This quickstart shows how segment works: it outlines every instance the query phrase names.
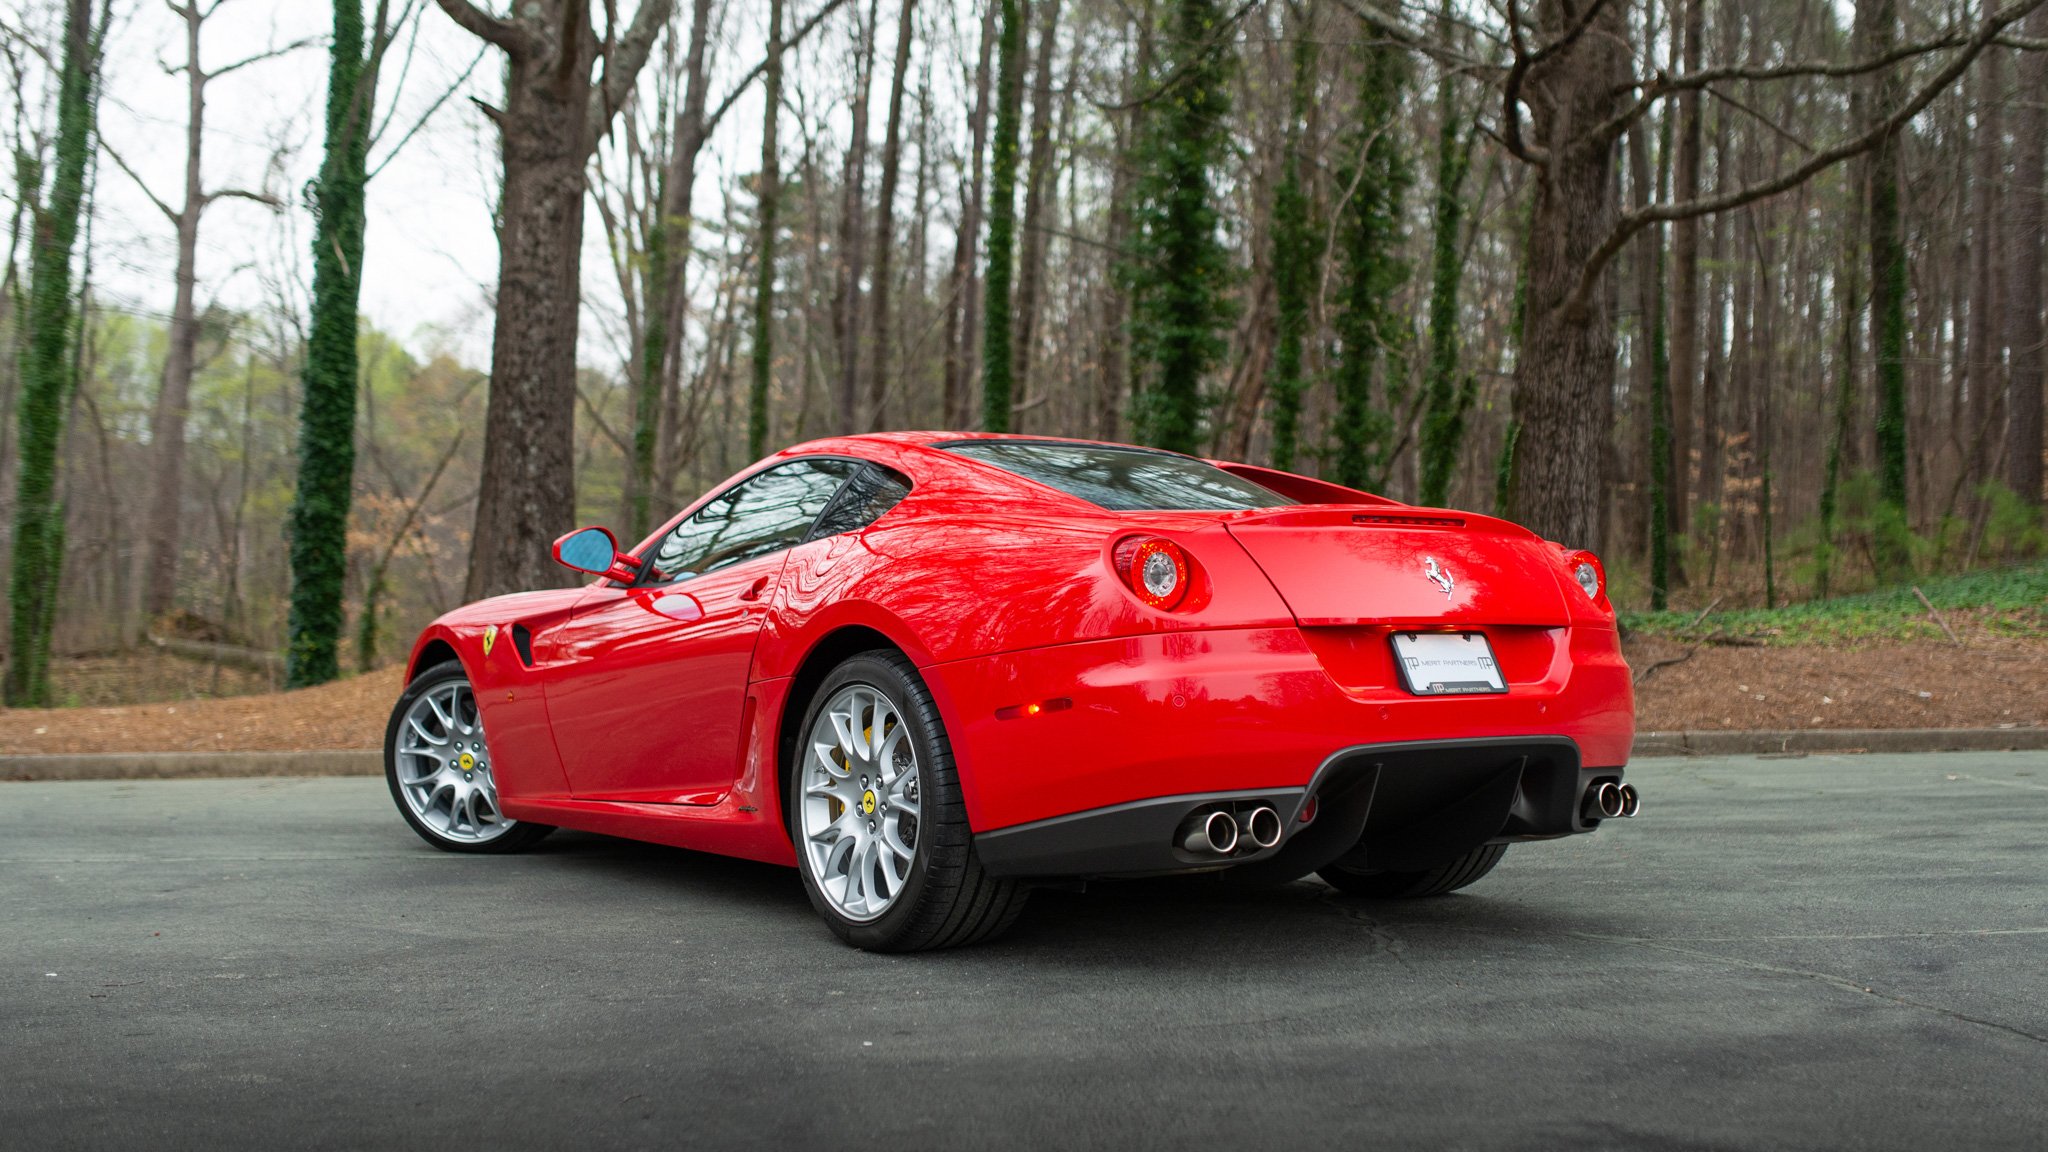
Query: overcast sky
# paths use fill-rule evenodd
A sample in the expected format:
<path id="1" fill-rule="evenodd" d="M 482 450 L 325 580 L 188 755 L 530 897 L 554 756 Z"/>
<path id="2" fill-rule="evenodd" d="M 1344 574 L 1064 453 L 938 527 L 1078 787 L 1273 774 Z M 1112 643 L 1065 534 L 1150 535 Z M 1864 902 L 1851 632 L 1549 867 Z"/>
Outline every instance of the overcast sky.
<path id="1" fill-rule="evenodd" d="M 488 363 L 497 254 L 489 216 L 498 181 L 496 133 L 469 97 L 496 102 L 503 85 L 499 59 L 426 0 L 422 12 L 391 50 L 379 95 L 381 135 L 372 153 L 367 248 L 361 307 L 369 320 L 420 353 L 445 346 L 478 367 Z M 200 300 L 254 308 L 288 275 L 302 294 L 310 275 L 310 223 L 301 192 L 320 162 L 327 53 L 319 43 L 223 75 L 208 86 L 204 164 L 205 187 L 263 190 L 292 202 L 292 211 L 277 213 L 245 200 L 218 200 L 204 216 L 199 260 Z M 157 196 L 175 205 L 183 192 L 185 80 L 162 67 L 184 61 L 183 22 L 155 0 L 116 0 L 101 113 L 102 136 Z M 93 277 L 102 302 L 160 316 L 171 306 L 174 241 L 169 223 L 131 178 L 104 161 L 97 180 Z M 227 0 L 205 26 L 200 58 L 209 70 L 329 31 L 330 8 L 317 0 Z M 616 366 L 617 293 L 596 212 L 588 211 L 585 241 L 586 318 L 580 357 L 586 365 Z M 711 208 L 738 155 L 749 172 L 756 166 L 761 114 L 758 91 L 741 100 L 723 123 L 698 186 L 700 213 Z M 759 55 L 751 5 L 738 3 L 715 55 L 720 75 L 736 76 Z M 48 0 L 0 0 L 0 6 L 54 23 Z M 397 142 L 452 88 L 454 92 L 400 149 Z"/>

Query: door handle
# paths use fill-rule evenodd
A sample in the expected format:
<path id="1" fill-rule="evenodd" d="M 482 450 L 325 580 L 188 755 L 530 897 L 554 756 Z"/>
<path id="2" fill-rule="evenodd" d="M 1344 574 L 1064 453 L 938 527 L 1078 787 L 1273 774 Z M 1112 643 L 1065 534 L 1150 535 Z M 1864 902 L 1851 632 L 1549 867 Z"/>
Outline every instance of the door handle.
<path id="1" fill-rule="evenodd" d="M 765 575 L 754 580 L 746 589 L 738 594 L 738 599 L 745 601 L 758 601 L 771 579 Z"/>

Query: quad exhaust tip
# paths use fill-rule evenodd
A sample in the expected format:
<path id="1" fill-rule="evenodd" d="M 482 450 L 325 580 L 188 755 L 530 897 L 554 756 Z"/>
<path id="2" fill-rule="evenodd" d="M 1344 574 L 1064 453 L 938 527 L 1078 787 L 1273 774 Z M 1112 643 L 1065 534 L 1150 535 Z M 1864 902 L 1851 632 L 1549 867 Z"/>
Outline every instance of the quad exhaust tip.
<path id="1" fill-rule="evenodd" d="M 1174 841 L 1182 850 L 1195 855 L 1231 856 L 1259 852 L 1276 847 L 1285 836 L 1285 823 L 1276 809 L 1268 804 L 1259 803 L 1236 811 L 1224 806 L 1208 807 L 1196 810 L 1183 821 Z"/>
<path id="2" fill-rule="evenodd" d="M 1589 788 L 1582 803 L 1581 814 L 1584 820 L 1597 820 L 1634 817 L 1640 810 L 1640 798 L 1638 790 L 1632 785 L 1603 781 Z"/>
<path id="3" fill-rule="evenodd" d="M 1253 809 L 1247 816 L 1243 824 L 1243 835 L 1256 848 L 1261 850 L 1271 848 L 1278 844 L 1283 835 L 1283 824 L 1276 810 L 1270 806 L 1262 805 Z"/>
<path id="4" fill-rule="evenodd" d="M 1228 855 L 1237 848 L 1239 840 L 1239 825 L 1229 810 L 1216 809 L 1207 813 L 1206 817 L 1198 811 L 1183 823 L 1183 831 L 1179 839 L 1181 848 L 1191 853 Z"/>

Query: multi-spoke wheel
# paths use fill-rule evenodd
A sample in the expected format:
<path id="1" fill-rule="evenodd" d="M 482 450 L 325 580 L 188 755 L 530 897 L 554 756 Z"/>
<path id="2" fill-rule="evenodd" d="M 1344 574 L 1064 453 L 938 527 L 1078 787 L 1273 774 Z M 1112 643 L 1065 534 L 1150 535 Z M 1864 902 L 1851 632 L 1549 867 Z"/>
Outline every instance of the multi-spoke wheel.
<path id="1" fill-rule="evenodd" d="M 426 670 L 409 685 L 394 708 L 385 743 L 386 779 L 403 817 L 424 840 L 445 851 L 502 852 L 526 847 L 551 831 L 551 827 L 514 821 L 502 813 L 477 701 L 459 662 L 449 661 Z"/>
<path id="2" fill-rule="evenodd" d="M 1026 896 L 1018 884 L 988 877 L 975 857 L 951 752 L 931 696 L 911 664 L 898 653 L 877 650 L 850 658 L 831 673 L 813 695 L 790 768 L 789 816 L 806 890 L 831 928 L 850 944 L 871 950 L 906 951 L 970 943 L 990 937 L 1012 924 Z"/>

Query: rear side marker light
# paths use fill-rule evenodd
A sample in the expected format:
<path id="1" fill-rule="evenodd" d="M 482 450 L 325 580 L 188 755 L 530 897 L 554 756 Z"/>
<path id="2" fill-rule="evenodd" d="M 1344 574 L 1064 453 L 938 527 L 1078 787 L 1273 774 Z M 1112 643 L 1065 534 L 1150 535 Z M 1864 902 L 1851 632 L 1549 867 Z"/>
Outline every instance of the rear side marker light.
<path id="1" fill-rule="evenodd" d="M 1063 711 L 1073 708 L 1073 701 L 1069 698 L 1061 697 L 1034 703 L 1006 706 L 995 711 L 995 717 L 1000 720 L 1010 720 L 1029 717 L 1045 713 Z"/>
<path id="2" fill-rule="evenodd" d="M 1148 606 L 1161 611 L 1171 610 L 1185 599 L 1190 583 L 1190 562 L 1182 548 L 1164 539 L 1149 538 L 1136 541 L 1124 541 L 1116 548 L 1116 566 L 1133 593 Z"/>

